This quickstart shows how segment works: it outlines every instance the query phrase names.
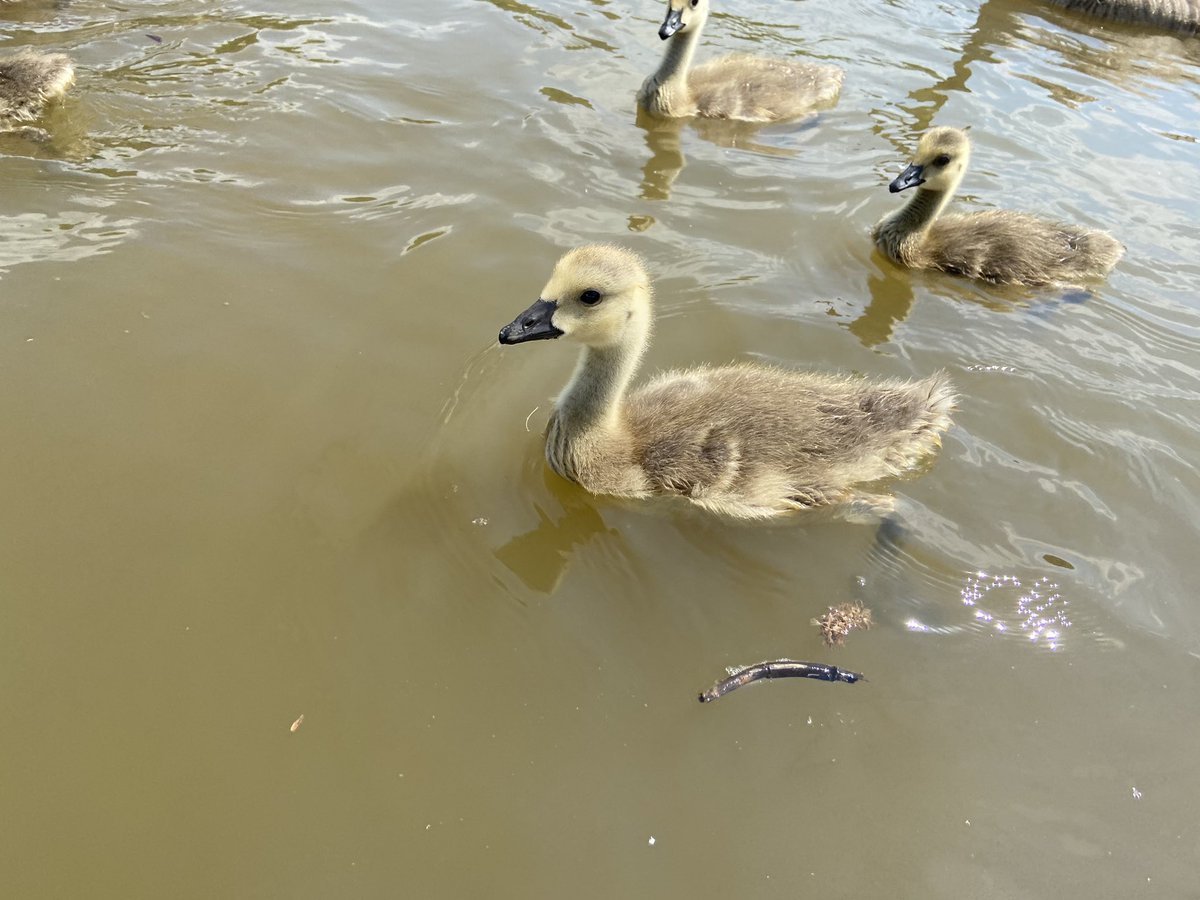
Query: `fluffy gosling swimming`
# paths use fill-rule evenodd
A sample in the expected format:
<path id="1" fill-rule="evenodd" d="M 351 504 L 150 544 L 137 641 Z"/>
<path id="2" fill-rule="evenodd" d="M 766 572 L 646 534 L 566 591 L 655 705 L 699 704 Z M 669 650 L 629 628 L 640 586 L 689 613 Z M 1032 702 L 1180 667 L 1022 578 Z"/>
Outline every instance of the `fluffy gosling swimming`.
<path id="1" fill-rule="evenodd" d="M 1200 0 L 1047 0 L 1052 4 L 1074 11 L 1110 20 L 1136 25 L 1148 25 L 1188 34 L 1200 33 Z"/>
<path id="2" fill-rule="evenodd" d="M 726 56 L 691 69 L 692 60 L 708 15 L 709 0 L 668 0 L 667 15 L 659 31 L 660 38 L 669 41 L 665 55 L 657 71 L 646 79 L 638 93 L 638 103 L 651 115 L 667 118 L 695 116 L 755 122 L 769 122 L 795 118 L 836 101 L 844 78 L 841 69 L 829 65 L 798 63 L 745 55 Z"/>
<path id="3" fill-rule="evenodd" d="M 1105 276 L 1122 256 L 1125 248 L 1108 233 L 1045 220 L 1021 213 L 999 210 L 939 216 L 954 194 L 966 170 L 970 155 L 970 143 L 965 131 L 941 126 L 924 134 L 911 164 L 888 185 L 893 193 L 917 186 L 917 193 L 904 207 L 881 220 L 871 233 L 880 250 L 899 264 L 915 268 L 930 268 L 994 283 L 1030 285 L 1069 284 Z"/>
<path id="4" fill-rule="evenodd" d="M 676 494 L 709 511 L 744 519 L 766 518 L 801 509 L 859 500 L 878 512 L 880 498 L 858 492 L 855 486 L 898 474 L 940 446 L 942 432 L 949 428 L 955 395 L 944 372 L 920 381 L 872 381 L 747 364 L 666 372 L 631 392 L 629 386 L 649 343 L 652 323 L 652 288 L 641 257 L 613 245 L 589 245 L 567 252 L 558 262 L 539 299 L 498 334 L 501 345 L 563 337 L 584 344 L 574 374 L 556 402 L 546 433 L 546 458 L 556 472 L 593 493 L 637 498 Z"/>
<path id="5" fill-rule="evenodd" d="M 0 131 L 9 129 L 18 123 L 35 119 L 49 100 L 62 95 L 74 80 L 74 72 L 71 60 L 63 54 L 40 54 L 27 51 L 0 59 Z"/>

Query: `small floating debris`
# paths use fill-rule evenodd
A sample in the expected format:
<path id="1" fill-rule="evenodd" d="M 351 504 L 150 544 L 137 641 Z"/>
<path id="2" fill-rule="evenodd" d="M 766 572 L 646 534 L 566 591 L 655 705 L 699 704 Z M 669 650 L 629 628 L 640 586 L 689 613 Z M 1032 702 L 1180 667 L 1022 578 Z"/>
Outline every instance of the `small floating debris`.
<path id="1" fill-rule="evenodd" d="M 869 629 L 873 626 L 871 611 L 859 602 L 850 602 L 834 606 L 830 606 L 825 614 L 811 620 L 811 624 L 818 626 L 827 646 L 843 646 L 848 633 L 856 628 Z"/>
<path id="2" fill-rule="evenodd" d="M 145 37 L 147 37 L 159 45 L 163 42 L 163 38 L 158 35 L 150 33 L 146 33 Z"/>
<path id="3" fill-rule="evenodd" d="M 296 733 L 303 723 L 305 718 L 306 717 L 302 714 L 290 725 L 290 733 Z"/>
<path id="4" fill-rule="evenodd" d="M 783 659 L 774 661 L 765 661 L 737 670 L 730 670 L 730 676 L 716 683 L 710 688 L 699 694 L 699 702 L 711 702 L 740 687 L 760 680 L 792 677 L 807 678 L 833 682 L 841 681 L 852 684 L 865 679 L 862 674 L 823 664 Z"/>

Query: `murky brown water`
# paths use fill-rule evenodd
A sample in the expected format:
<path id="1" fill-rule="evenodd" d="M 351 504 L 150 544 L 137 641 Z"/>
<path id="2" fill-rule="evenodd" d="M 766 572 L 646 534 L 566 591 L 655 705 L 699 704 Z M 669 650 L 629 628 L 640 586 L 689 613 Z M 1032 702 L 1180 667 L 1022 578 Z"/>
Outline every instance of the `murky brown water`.
<path id="1" fill-rule="evenodd" d="M 632 93 L 659 56 L 660 3 L 455 1 L 437 4 L 37 3 L 0 7 L 1 46 L 68 50 L 80 63 L 77 88 L 47 119 L 48 144 L 0 136 L 0 497 L 0 874 L 14 897 L 1200 897 L 1200 658 L 1198 434 L 1200 430 L 1200 42 L 1093 27 L 1032 2 L 720 2 L 705 47 L 834 60 L 848 71 L 840 105 L 814 122 L 760 130 L 640 128 Z M 659 330 L 648 368 L 743 358 L 889 376 L 951 370 L 965 399 L 941 457 L 923 477 L 896 484 L 909 528 L 897 546 L 866 526 L 811 520 L 758 529 L 591 498 L 545 471 L 538 434 L 574 354 L 552 343 L 499 350 L 496 330 L 532 300 L 562 249 L 614 238 L 647 254 L 659 279 Z M 960 206 L 1004 205 L 1111 228 L 1130 248 L 1114 276 L 1088 297 L 1009 293 L 893 268 L 872 251 L 866 229 L 896 202 L 884 187 L 926 123 L 974 124 L 975 156 Z M 867 673 L 867 685 L 777 682 L 701 707 L 694 697 L 729 665 L 782 656 L 822 660 Z M 873 609 L 877 627 L 830 651 L 809 622 L 829 604 L 855 599 Z"/>

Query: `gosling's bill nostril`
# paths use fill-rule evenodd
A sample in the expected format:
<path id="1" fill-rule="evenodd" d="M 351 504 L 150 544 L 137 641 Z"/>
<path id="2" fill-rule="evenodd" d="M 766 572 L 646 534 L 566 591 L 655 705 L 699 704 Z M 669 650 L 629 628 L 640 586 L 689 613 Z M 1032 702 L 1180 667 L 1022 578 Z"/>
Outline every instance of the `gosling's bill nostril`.
<path id="1" fill-rule="evenodd" d="M 510 345 L 529 341 L 550 339 L 560 337 L 564 333 L 553 325 L 552 319 L 557 307 L 557 302 L 539 299 L 499 332 L 499 343 Z"/>
<path id="2" fill-rule="evenodd" d="M 889 192 L 894 193 L 926 183 L 923 177 L 924 166 L 913 164 L 909 164 L 889 185 Z"/>
<path id="3" fill-rule="evenodd" d="M 683 27 L 681 11 L 669 9 L 666 17 L 658 32 L 661 39 L 664 40 L 668 39 Z"/>

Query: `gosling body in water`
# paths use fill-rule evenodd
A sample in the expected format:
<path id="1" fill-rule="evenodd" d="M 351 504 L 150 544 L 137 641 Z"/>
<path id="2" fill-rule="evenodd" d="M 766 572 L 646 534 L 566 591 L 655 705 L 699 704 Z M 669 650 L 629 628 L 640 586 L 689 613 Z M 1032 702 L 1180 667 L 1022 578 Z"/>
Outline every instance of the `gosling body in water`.
<path id="1" fill-rule="evenodd" d="M 1053 5 L 1092 16 L 1135 25 L 1143 25 L 1190 34 L 1200 33 L 1200 0 L 1046 0 Z"/>
<path id="2" fill-rule="evenodd" d="M 48 101 L 65 93 L 75 77 L 71 60 L 63 54 L 41 54 L 30 52 L 23 52 L 12 56 L 0 57 L 0 131 L 7 130 L 37 117 Z"/>
<path id="3" fill-rule="evenodd" d="M 568 252 L 558 262 L 538 301 L 499 332 L 502 345 L 562 337 L 584 345 L 573 376 L 556 402 L 546 433 L 546 456 L 553 470 L 593 493 L 634 498 L 676 495 L 712 512 L 744 519 L 768 518 L 799 509 L 859 502 L 871 513 L 887 511 L 879 496 L 860 493 L 857 486 L 900 473 L 940 446 L 941 435 L 949 426 L 955 395 L 944 372 L 920 381 L 872 381 L 747 364 L 666 372 L 632 391 L 628 388 L 648 346 L 652 324 L 652 288 L 641 257 L 613 245 L 589 245 Z"/>
<path id="4" fill-rule="evenodd" d="M 871 233 L 879 249 L 897 263 L 914 268 L 929 268 L 995 283 L 1030 285 L 1069 284 L 1104 277 L 1122 256 L 1125 248 L 1108 233 L 1041 219 L 1021 213 L 1001 210 L 989 210 L 966 214 L 941 215 L 965 173 L 970 155 L 970 142 L 964 130 L 938 126 L 923 134 L 912 163 L 888 185 L 893 193 L 916 187 L 918 192 L 904 207 L 881 220 Z"/>
<path id="5" fill-rule="evenodd" d="M 660 37 L 669 43 L 659 69 L 646 79 L 638 94 L 638 103 L 651 115 L 666 118 L 698 116 L 761 123 L 797 118 L 836 101 L 843 81 L 843 72 L 835 66 L 792 62 L 746 55 L 730 55 L 691 69 L 691 64 L 707 17 L 709 0 L 669 0 L 666 18 L 659 30 Z"/>

